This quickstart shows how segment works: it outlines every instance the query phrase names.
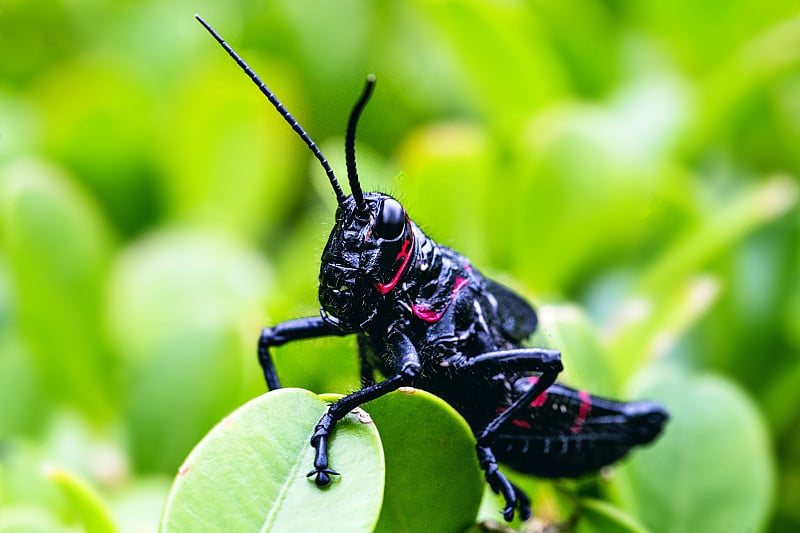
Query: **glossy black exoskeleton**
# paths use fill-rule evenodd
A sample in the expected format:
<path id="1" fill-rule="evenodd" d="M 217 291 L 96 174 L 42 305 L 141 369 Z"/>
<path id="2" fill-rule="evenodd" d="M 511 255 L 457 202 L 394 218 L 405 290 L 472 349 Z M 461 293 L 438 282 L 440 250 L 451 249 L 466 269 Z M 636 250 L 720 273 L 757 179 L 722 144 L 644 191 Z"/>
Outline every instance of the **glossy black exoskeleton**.
<path id="1" fill-rule="evenodd" d="M 491 488 L 505 497 L 504 519 L 511 520 L 517 508 L 523 520 L 531 516 L 530 499 L 498 470 L 498 460 L 524 472 L 544 477 L 576 477 L 598 469 L 624 456 L 632 447 L 653 441 L 669 416 L 661 406 L 646 402 L 623 403 L 600 398 L 554 383 L 563 366 L 558 351 L 523 346 L 537 327 L 537 315 L 531 306 L 508 288 L 483 276 L 464 256 L 433 241 L 420 230 L 396 199 L 379 192 L 363 193 L 356 173 L 355 138 L 356 123 L 375 85 L 371 76 L 351 114 L 346 135 L 346 156 L 351 196 L 344 195 L 329 165 L 312 140 L 261 80 L 206 22 L 197 18 L 242 68 L 309 147 L 325 169 L 338 201 L 334 225 L 322 255 L 319 283 L 320 315 L 280 323 L 263 330 L 258 343 L 258 356 L 269 389 L 281 387 L 269 349 L 295 340 L 324 336 L 357 334 L 363 388 L 332 404 L 312 432 L 311 443 L 316 452 L 313 470 L 308 474 L 320 487 L 328 484 L 337 473 L 329 467 L 328 440 L 338 420 L 358 406 L 403 386 L 417 387 L 438 395 L 460 412 L 474 432 L 479 463 Z M 376 383 L 375 370 L 387 378 Z"/>

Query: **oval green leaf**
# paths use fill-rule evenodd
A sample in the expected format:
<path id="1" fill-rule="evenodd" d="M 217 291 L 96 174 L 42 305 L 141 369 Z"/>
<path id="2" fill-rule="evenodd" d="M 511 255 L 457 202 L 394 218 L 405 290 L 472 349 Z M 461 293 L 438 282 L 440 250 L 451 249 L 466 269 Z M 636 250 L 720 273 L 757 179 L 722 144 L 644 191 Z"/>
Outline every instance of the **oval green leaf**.
<path id="1" fill-rule="evenodd" d="M 671 416 L 663 435 L 649 448 L 635 451 L 630 461 L 619 468 L 614 484 L 626 508 L 646 526 L 653 530 L 674 533 L 701 531 L 760 531 L 765 524 L 772 501 L 774 475 L 771 454 L 764 422 L 752 403 L 738 388 L 723 379 L 706 376 L 699 377 L 675 372 L 662 372 L 644 388 L 636 390 L 635 397 L 657 400 L 665 405 Z"/>
<path id="2" fill-rule="evenodd" d="M 162 533 L 232 531 L 247 532 L 312 531 L 371 532 L 377 520 L 383 495 L 384 473 L 383 455 L 377 430 L 363 411 L 351 413 L 339 422 L 330 443 L 331 467 L 343 474 L 328 487 L 320 490 L 306 475 L 313 465 L 314 452 L 308 443 L 314 427 L 327 408 L 327 403 L 309 391 L 297 389 L 280 389 L 254 399 L 220 422 L 192 451 L 179 471 L 164 509 L 160 529 Z"/>
<path id="3" fill-rule="evenodd" d="M 647 529 L 624 511 L 602 500 L 591 498 L 582 498 L 580 502 L 580 518 L 575 529 L 575 533 L 593 533 L 597 532 L 608 533 L 648 533 Z"/>
<path id="4" fill-rule="evenodd" d="M 185 457 L 187 451 L 220 419 L 247 400 L 263 391 L 263 382 L 257 383 L 256 363 L 248 331 L 269 288 L 271 278 L 269 265 L 252 250 L 228 236 L 193 230 L 176 229 L 156 232 L 128 247 L 116 258 L 109 287 L 108 312 L 112 339 L 125 363 L 125 416 L 131 430 L 131 456 L 139 471 L 174 471 Z"/>
<path id="5" fill-rule="evenodd" d="M 99 208 L 74 179 L 57 168 L 37 160 L 22 160 L 0 168 L 0 253 L 7 264 L 9 278 L 13 287 L 12 300 L 13 317 L 47 397 L 78 406 L 82 413 L 96 421 L 107 420 L 113 416 L 116 405 L 116 386 L 112 361 L 97 324 L 102 324 L 102 304 L 107 265 L 114 246 L 111 232 Z"/>
<path id="6" fill-rule="evenodd" d="M 60 490 L 87 533 L 117 533 L 117 529 L 105 504 L 100 497 L 87 483 L 68 471 L 57 467 L 50 467 L 47 471 L 47 475 Z"/>
<path id="7" fill-rule="evenodd" d="M 441 533 L 465 531 L 474 521 L 481 503 L 484 483 L 475 452 L 475 441 L 471 430 L 461 416 L 448 404 L 432 394 L 416 389 L 403 389 L 397 392 L 384 396 L 365 405 L 380 433 L 386 459 L 386 484 L 383 507 L 375 532 L 393 533 L 436 532 Z"/>

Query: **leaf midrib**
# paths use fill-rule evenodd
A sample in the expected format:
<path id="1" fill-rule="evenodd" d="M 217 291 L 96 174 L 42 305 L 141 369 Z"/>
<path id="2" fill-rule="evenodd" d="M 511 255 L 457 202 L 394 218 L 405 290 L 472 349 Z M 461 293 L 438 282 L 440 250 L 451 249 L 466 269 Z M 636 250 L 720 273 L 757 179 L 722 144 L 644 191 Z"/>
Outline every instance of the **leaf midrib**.
<path id="1" fill-rule="evenodd" d="M 286 499 L 286 495 L 297 476 L 302 462 L 305 455 L 301 447 L 299 452 L 295 459 L 289 472 L 281 486 L 278 494 L 266 517 L 260 533 L 267 533 L 271 530 L 279 511 Z"/>

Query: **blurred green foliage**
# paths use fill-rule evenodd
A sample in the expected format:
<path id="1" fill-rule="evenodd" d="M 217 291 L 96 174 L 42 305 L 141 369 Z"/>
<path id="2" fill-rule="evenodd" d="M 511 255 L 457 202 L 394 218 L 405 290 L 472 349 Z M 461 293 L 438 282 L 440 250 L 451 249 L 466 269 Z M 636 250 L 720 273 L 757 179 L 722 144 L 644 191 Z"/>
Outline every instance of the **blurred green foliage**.
<path id="1" fill-rule="evenodd" d="M 220 30 L 274 90 L 344 176 L 341 145 L 347 114 L 368 72 L 378 75 L 378 88 L 359 128 L 359 169 L 366 188 L 396 192 L 417 222 L 440 242 L 467 254 L 481 270 L 514 286 L 537 304 L 574 303 L 542 308 L 543 342 L 564 349 L 568 381 L 619 397 L 656 397 L 674 412 L 663 441 L 616 471 L 614 482 L 602 491 L 615 508 L 587 494 L 586 515 L 608 518 L 619 509 L 651 531 L 798 531 L 800 524 L 800 212 L 797 206 L 800 147 L 800 9 L 793 0 L 689 2 L 424 0 L 400 1 L 337 0 L 88 2 L 0 0 L 0 291 L 0 531 L 74 531 L 82 523 L 92 530 L 151 531 L 156 527 L 171 478 L 193 445 L 224 415 L 264 390 L 253 350 L 260 326 L 317 312 L 315 275 L 335 201 L 321 170 L 301 142 L 191 16 L 198 11 Z M 275 355 L 285 385 L 343 393 L 358 386 L 354 340 L 324 339 L 286 346 Z M 548 484 L 536 482 L 534 508 L 548 507 Z M 707 459 L 742 468 L 703 468 L 702 452 L 729 448 Z M 734 514 L 712 512 L 733 502 L 744 510 Z"/>

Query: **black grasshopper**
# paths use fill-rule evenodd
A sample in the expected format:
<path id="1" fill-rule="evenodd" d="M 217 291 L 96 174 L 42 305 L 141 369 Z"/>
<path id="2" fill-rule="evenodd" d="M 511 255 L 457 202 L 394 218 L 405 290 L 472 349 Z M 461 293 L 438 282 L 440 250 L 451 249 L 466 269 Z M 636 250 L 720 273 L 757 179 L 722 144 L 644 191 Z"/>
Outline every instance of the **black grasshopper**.
<path id="1" fill-rule="evenodd" d="M 357 335 L 363 388 L 332 404 L 314 429 L 310 442 L 316 451 L 313 469 L 308 475 L 320 486 L 326 486 L 337 473 L 329 466 L 328 439 L 338 420 L 358 406 L 404 386 L 418 387 L 440 396 L 461 413 L 474 432 L 479 463 L 491 488 L 505 497 L 504 519 L 511 521 L 517 508 L 522 519 L 531 517 L 530 499 L 498 469 L 499 461 L 520 471 L 544 477 L 576 477 L 598 469 L 626 455 L 632 447 L 653 441 L 669 416 L 661 406 L 646 402 L 624 403 L 604 399 L 554 383 L 562 367 L 559 351 L 522 346 L 538 326 L 535 310 L 516 293 L 481 274 L 466 257 L 433 241 L 420 230 L 397 200 L 381 192 L 362 192 L 356 172 L 355 139 L 356 124 L 376 82 L 371 75 L 348 120 L 345 145 L 350 195 L 344 195 L 329 164 L 309 136 L 260 79 L 206 22 L 196 17 L 249 76 L 312 151 L 327 174 L 338 201 L 333 228 L 322 255 L 319 282 L 320 315 L 283 322 L 262 330 L 257 353 L 269 389 L 281 387 L 269 350 L 290 341 L 325 336 Z M 387 379 L 375 382 L 375 369 Z"/>

